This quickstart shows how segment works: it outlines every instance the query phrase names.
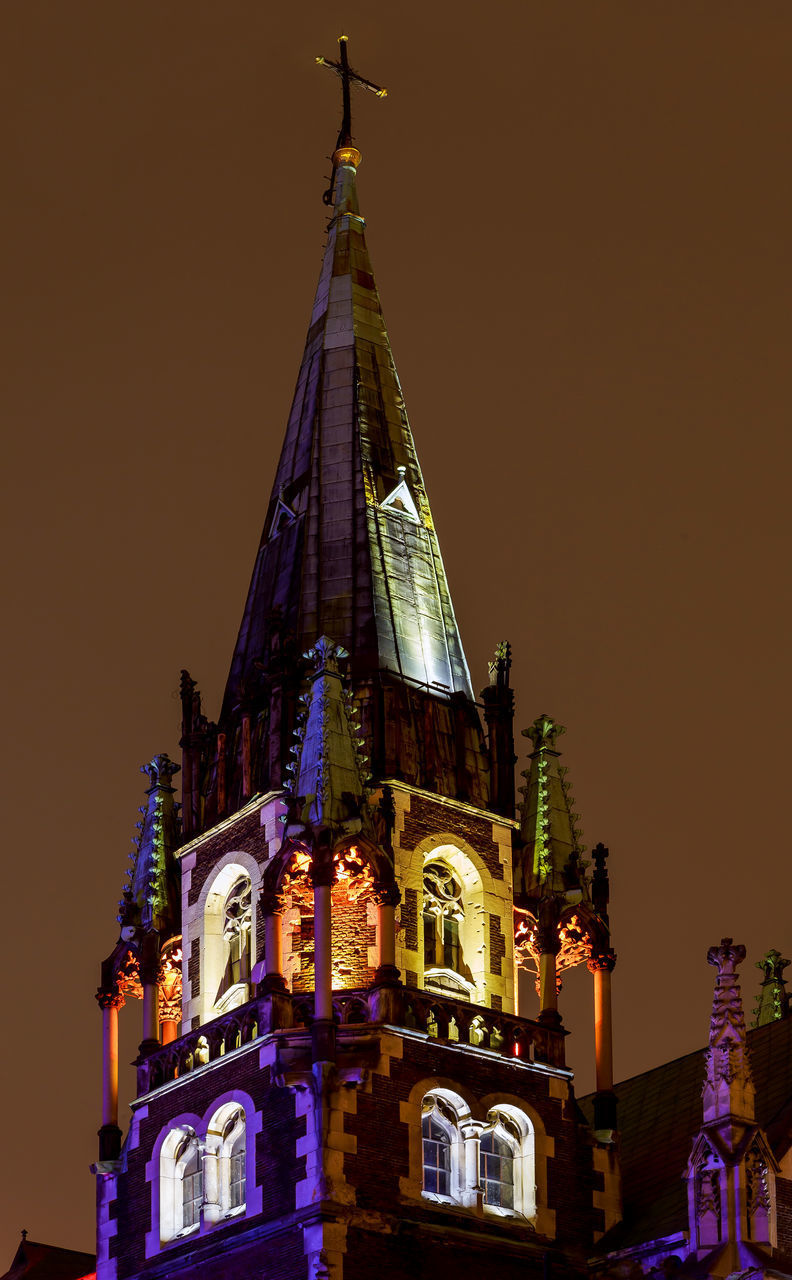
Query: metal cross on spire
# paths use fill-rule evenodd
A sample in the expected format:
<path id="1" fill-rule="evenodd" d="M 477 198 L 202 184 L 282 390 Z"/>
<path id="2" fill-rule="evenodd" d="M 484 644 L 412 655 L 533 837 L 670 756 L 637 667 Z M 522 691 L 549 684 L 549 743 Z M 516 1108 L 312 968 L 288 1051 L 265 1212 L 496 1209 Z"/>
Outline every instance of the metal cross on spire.
<path id="1" fill-rule="evenodd" d="M 333 71 L 342 79 L 342 98 L 343 110 L 342 121 L 336 145 L 336 151 L 343 147 L 352 146 L 350 88 L 351 84 L 356 84 L 382 98 L 387 95 L 387 90 L 362 77 L 349 66 L 347 50 L 348 37 L 342 34 L 338 39 L 340 50 L 340 61 L 336 62 L 320 56 L 316 58 L 316 63 Z M 323 197 L 326 204 L 331 204 L 333 197 L 333 180 L 330 187 Z M 334 156 L 333 179 L 335 175 L 336 163 Z"/>

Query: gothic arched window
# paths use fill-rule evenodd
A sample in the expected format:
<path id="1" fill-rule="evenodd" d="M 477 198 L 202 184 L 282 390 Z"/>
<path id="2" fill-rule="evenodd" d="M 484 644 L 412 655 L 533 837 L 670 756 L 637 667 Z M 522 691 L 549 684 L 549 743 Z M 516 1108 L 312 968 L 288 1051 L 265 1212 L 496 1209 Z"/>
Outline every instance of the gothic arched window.
<path id="1" fill-rule="evenodd" d="M 457 1167 L 460 1138 L 457 1114 L 451 1102 L 440 1093 L 430 1093 L 424 1097 L 422 1105 L 421 1131 L 422 1147 L 422 1189 L 424 1194 L 431 1197 L 454 1198 L 459 1184 L 459 1171 Z"/>
<path id="2" fill-rule="evenodd" d="M 223 910 L 222 933 L 225 952 L 225 965 L 215 1000 L 217 1004 L 233 987 L 249 982 L 252 915 L 251 902 L 251 883 L 248 876 L 244 875 L 236 880 L 226 896 Z"/>
<path id="3" fill-rule="evenodd" d="M 217 1222 L 244 1209 L 246 1197 L 246 1138 L 245 1115 L 242 1107 L 235 1103 L 228 1103 L 219 1109 L 212 1118 L 207 1130 L 205 1163 L 206 1167 L 205 1207 L 207 1221 Z"/>
<path id="4" fill-rule="evenodd" d="M 203 1200 L 203 1176 L 200 1147 L 194 1135 L 185 1137 L 177 1153 L 177 1166 L 179 1170 L 181 1183 L 182 1229 L 187 1230 L 200 1224 L 200 1217 Z"/>
<path id="5" fill-rule="evenodd" d="M 196 1232 L 204 1232 L 245 1213 L 249 1194 L 255 1195 L 255 1183 L 251 1173 L 251 1186 L 248 1186 L 246 1115 L 244 1107 L 237 1101 L 229 1101 L 218 1108 L 207 1125 L 198 1132 L 186 1123 L 173 1128 L 165 1135 L 160 1149 L 159 1166 L 159 1241 L 166 1243 Z"/>
<path id="6" fill-rule="evenodd" d="M 480 1143 L 480 1179 L 484 1194 L 484 1204 L 494 1207 L 513 1210 L 515 1206 L 514 1197 L 514 1167 L 515 1145 L 510 1137 L 506 1137 L 501 1131 L 499 1127 L 483 1134 Z"/>
<path id="7" fill-rule="evenodd" d="M 425 864 L 423 876 L 423 926 L 425 983 L 432 988 L 460 998 L 470 999 L 469 984 L 456 977 L 465 971 L 460 942 L 460 927 L 465 918 L 462 883 L 452 868 L 443 861 L 435 860 Z"/>
<path id="8" fill-rule="evenodd" d="M 189 1125 L 172 1129 L 167 1135 L 161 1149 L 160 1158 L 160 1236 L 162 1241 L 167 1241 L 199 1229 L 203 1199 L 203 1177 L 201 1145 L 195 1132 Z"/>
<path id="9" fill-rule="evenodd" d="M 439 1120 L 434 1111 L 422 1117 L 423 1187 L 423 1191 L 451 1197 L 451 1137 L 447 1126 Z"/>

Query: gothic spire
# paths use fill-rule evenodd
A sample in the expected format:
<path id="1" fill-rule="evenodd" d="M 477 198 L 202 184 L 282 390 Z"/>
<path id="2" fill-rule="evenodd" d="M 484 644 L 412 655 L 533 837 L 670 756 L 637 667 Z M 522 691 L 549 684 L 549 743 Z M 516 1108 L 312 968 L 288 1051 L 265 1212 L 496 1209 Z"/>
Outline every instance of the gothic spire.
<path id="1" fill-rule="evenodd" d="M 358 150 L 351 144 L 346 98 L 341 143 L 334 153 L 333 212 L 301 366 L 217 727 L 209 726 L 201 749 L 203 794 L 226 787 L 229 810 L 247 795 L 283 784 L 281 761 L 289 747 L 297 695 L 306 672 L 303 656 L 325 635 L 348 652 L 351 685 L 360 704 L 367 749 L 376 776 L 393 776 L 486 806 L 489 802 L 487 755 L 443 562 L 378 296 L 357 197 Z M 346 92 L 352 79 L 380 92 L 349 69 L 343 41 L 339 74 Z M 223 812 L 223 803 L 208 802 L 202 820 Z"/>
<path id="2" fill-rule="evenodd" d="M 265 649 L 271 617 L 277 611 L 286 630 L 294 632 L 303 651 L 322 634 L 328 634 L 349 651 L 354 672 L 386 670 L 446 694 L 459 690 L 472 698 L 470 681 L 434 526 L 373 276 L 355 187 L 359 154 L 351 146 L 338 151 L 334 211 L 296 389 L 226 691 L 224 717 L 234 708 L 249 670 Z"/>

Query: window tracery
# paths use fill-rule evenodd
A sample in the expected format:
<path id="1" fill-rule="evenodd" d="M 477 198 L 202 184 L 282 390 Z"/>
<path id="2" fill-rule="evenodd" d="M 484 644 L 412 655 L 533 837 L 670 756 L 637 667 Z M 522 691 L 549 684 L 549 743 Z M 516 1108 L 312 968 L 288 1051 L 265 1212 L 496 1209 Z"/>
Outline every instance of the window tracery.
<path id="1" fill-rule="evenodd" d="M 470 999 L 470 983 L 465 980 L 465 969 L 460 940 L 460 927 L 465 921 L 464 889 L 461 880 L 450 866 L 440 860 L 432 860 L 425 865 L 423 876 L 423 927 L 425 986 L 450 994 L 457 998 Z"/>
<path id="2" fill-rule="evenodd" d="M 224 904 L 222 934 L 225 947 L 225 966 L 215 1000 L 217 1004 L 235 985 L 248 983 L 250 976 L 250 949 L 252 918 L 251 882 L 247 874 L 238 878 L 227 894 Z"/>

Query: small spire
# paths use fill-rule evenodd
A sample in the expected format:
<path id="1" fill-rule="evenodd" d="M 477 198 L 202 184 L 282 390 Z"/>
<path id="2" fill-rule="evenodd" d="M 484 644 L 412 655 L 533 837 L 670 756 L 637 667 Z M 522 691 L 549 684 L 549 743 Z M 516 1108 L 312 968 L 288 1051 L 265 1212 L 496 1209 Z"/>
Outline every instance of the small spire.
<path id="1" fill-rule="evenodd" d="M 527 784 L 521 790 L 525 798 L 522 808 L 522 837 L 524 842 L 523 875 L 516 880 L 515 888 L 532 893 L 563 892 L 573 887 L 569 879 L 579 882 L 582 869 L 580 859 L 583 849 L 580 843 L 581 832 L 575 825 L 580 816 L 571 810 L 573 800 L 566 777 L 567 769 L 559 764 L 560 753 L 555 742 L 565 731 L 564 727 L 544 713 L 522 732 L 533 743 L 529 769 L 523 772 Z"/>
<path id="2" fill-rule="evenodd" d="M 717 969 L 709 1036 L 709 1046 L 703 1095 L 705 1123 L 728 1116 L 736 1116 L 746 1120 L 754 1119 L 754 1088 L 751 1076 L 746 1040 L 746 1029 L 737 970 L 745 957 L 745 946 L 734 944 L 732 938 L 722 938 L 720 945 L 709 949 L 707 956 L 708 963 Z"/>
<path id="3" fill-rule="evenodd" d="M 789 960 L 783 958 L 776 949 L 770 949 L 755 966 L 764 973 L 755 1010 L 754 1026 L 758 1027 L 786 1017 L 789 1011 L 789 999 L 782 971 L 790 964 Z"/>
<path id="4" fill-rule="evenodd" d="M 361 828 L 360 816 L 366 802 L 365 785 L 368 764 L 357 732 L 358 726 L 351 697 L 343 686 L 340 663 L 350 656 L 343 647 L 323 635 L 304 656 L 314 666 L 309 689 L 304 696 L 306 706 L 304 717 L 295 731 L 294 764 L 288 768 L 294 779 L 288 789 L 294 799 L 303 805 L 297 826 L 349 834 Z"/>
<path id="5" fill-rule="evenodd" d="M 178 823 L 172 780 L 181 767 L 162 752 L 141 767 L 141 772 L 146 774 L 150 784 L 146 791 L 147 802 L 143 809 L 140 837 L 129 884 L 125 886 L 121 920 L 123 927 L 168 933 L 173 931 L 179 912 L 179 899 L 176 874 L 173 862 L 173 852 L 178 842 Z"/>

